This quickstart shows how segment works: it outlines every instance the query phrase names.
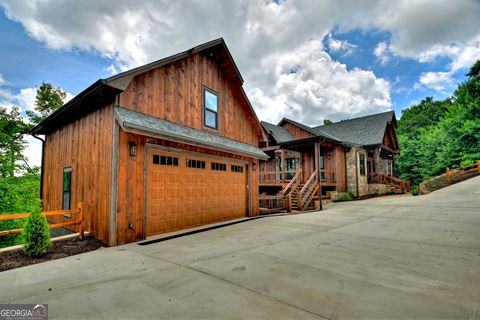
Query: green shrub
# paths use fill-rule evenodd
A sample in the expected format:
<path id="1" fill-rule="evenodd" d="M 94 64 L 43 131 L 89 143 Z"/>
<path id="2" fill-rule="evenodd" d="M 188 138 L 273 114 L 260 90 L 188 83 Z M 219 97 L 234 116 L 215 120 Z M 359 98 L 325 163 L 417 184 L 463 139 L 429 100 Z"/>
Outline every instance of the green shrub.
<path id="1" fill-rule="evenodd" d="M 339 200 L 342 201 L 348 201 L 353 200 L 354 196 L 352 192 L 348 191 L 350 192 L 344 193 L 342 193 Z"/>
<path id="2" fill-rule="evenodd" d="M 376 197 L 380 194 L 379 193 L 375 191 L 370 194 L 374 197 Z"/>
<path id="3" fill-rule="evenodd" d="M 384 193 L 387 195 L 392 195 L 396 194 L 396 190 L 395 189 L 392 189 L 388 190 Z"/>
<path id="4" fill-rule="evenodd" d="M 33 257 L 37 257 L 42 255 L 46 253 L 49 248 L 51 243 L 50 238 L 50 234 L 48 224 L 46 218 L 42 215 L 40 205 L 38 204 L 32 208 L 31 212 L 24 226 L 23 234 L 24 238 L 24 252 L 26 256 Z"/>
<path id="5" fill-rule="evenodd" d="M 411 194 L 414 196 L 418 196 L 420 192 L 419 187 L 417 186 L 412 186 L 411 190 Z"/>

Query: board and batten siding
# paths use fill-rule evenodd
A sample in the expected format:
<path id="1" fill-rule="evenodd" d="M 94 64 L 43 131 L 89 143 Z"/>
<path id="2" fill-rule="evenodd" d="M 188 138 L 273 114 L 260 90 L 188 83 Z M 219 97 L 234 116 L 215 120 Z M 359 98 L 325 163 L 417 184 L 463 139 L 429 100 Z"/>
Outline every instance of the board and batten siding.
<path id="1" fill-rule="evenodd" d="M 43 183 L 43 211 L 62 210 L 63 184 L 63 168 L 72 167 L 71 208 L 76 208 L 78 202 L 83 202 L 85 215 L 84 228 L 96 238 L 107 244 L 108 238 L 108 233 L 110 202 L 110 184 L 113 108 L 111 104 L 90 113 L 46 135 L 44 144 Z M 75 217 L 69 218 L 61 216 L 48 217 L 51 222 L 61 222 L 72 221 Z"/>
<path id="2" fill-rule="evenodd" d="M 241 92 L 239 85 L 230 83 L 222 72 L 216 61 L 200 52 L 179 61 L 155 69 L 135 77 L 130 83 L 126 90 L 120 94 L 120 106 L 159 118 L 200 130 L 211 132 L 227 138 L 258 146 L 259 138 L 259 129 L 255 129 L 256 118 L 247 112 L 248 106 Z M 202 93 L 204 85 L 218 94 L 219 102 L 218 120 L 219 126 L 218 132 L 203 127 L 203 100 Z"/>
<path id="3" fill-rule="evenodd" d="M 315 136 L 311 133 L 289 122 L 284 122 L 281 126 L 289 131 L 291 134 L 295 139 L 299 139 L 311 137 Z"/>

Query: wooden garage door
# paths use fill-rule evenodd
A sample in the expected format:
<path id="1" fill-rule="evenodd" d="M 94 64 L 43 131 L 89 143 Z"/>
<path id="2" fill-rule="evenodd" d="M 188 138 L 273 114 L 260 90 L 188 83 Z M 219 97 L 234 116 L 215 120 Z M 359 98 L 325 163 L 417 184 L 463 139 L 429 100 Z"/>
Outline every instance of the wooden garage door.
<path id="1" fill-rule="evenodd" d="M 146 236 L 154 235 L 247 216 L 247 184 L 245 163 L 222 158 L 204 156 L 195 153 L 189 154 L 168 152 L 152 148 L 148 153 L 147 189 Z"/>

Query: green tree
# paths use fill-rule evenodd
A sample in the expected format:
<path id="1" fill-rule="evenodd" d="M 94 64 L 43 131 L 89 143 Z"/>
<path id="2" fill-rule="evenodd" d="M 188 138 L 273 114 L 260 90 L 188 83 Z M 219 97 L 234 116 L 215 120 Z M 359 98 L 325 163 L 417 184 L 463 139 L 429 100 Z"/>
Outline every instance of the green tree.
<path id="1" fill-rule="evenodd" d="M 23 157 L 22 153 L 25 147 L 26 143 L 23 137 L 23 133 L 27 130 L 28 126 L 21 116 L 18 107 L 13 107 L 10 112 L 5 107 L 0 107 L 0 177 L 4 178 L 9 177 L 13 177 L 15 173 L 24 168 L 20 161 L 23 161 Z"/>
<path id="2" fill-rule="evenodd" d="M 38 124 L 52 113 L 58 109 L 63 106 L 66 96 L 66 92 L 61 89 L 61 88 L 53 86 L 52 84 L 43 82 L 37 89 L 36 93 L 36 97 L 34 111 L 30 110 L 26 112 L 29 118 L 30 122 L 34 125 Z"/>
<path id="3" fill-rule="evenodd" d="M 456 167 L 464 163 L 470 163 L 480 160 L 480 59 L 472 67 L 467 75 L 468 79 L 460 84 L 452 97 L 442 101 L 435 101 L 431 98 L 426 98 L 419 104 L 406 109 L 402 114 L 397 131 L 401 153 L 398 159 L 398 168 L 401 178 L 417 183 L 444 172 L 446 167 Z"/>
<path id="4" fill-rule="evenodd" d="M 324 121 L 324 125 L 328 125 L 334 123 L 332 121 L 328 119 L 324 119 L 323 123 Z"/>

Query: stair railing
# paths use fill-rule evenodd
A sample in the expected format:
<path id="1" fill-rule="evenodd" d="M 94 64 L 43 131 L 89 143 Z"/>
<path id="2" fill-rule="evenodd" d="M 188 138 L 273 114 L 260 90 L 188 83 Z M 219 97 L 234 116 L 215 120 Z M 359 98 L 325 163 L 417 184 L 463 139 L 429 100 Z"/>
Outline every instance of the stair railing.
<path id="1" fill-rule="evenodd" d="M 290 181 L 284 188 L 282 191 L 282 192 L 285 197 L 289 196 L 292 191 L 293 190 L 300 184 L 302 177 L 302 171 L 300 170 L 298 170 L 295 175 Z"/>
<path id="2" fill-rule="evenodd" d="M 314 192 L 318 183 L 318 178 L 317 174 L 318 172 L 319 171 L 315 170 L 307 181 L 303 187 L 298 193 L 298 200 L 299 208 L 302 210 L 307 205 L 310 200 L 311 196 Z"/>

